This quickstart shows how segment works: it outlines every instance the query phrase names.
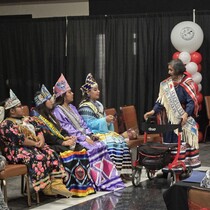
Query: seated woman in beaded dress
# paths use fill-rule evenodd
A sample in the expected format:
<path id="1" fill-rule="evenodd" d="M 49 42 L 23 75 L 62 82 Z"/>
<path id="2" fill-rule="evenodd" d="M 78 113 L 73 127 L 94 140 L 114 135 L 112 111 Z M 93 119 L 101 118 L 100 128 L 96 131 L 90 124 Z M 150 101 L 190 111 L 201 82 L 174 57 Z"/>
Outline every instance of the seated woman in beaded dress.
<path id="1" fill-rule="evenodd" d="M 100 95 L 100 91 L 97 83 L 93 77 L 92 74 L 88 74 L 85 83 L 81 88 L 83 96 L 84 97 L 79 106 L 78 110 L 80 114 L 83 118 L 87 125 L 97 137 L 106 144 L 111 158 L 115 164 L 117 169 L 121 175 L 128 175 L 132 174 L 132 168 L 130 152 L 127 143 L 122 135 L 117 134 L 119 133 L 114 132 L 114 128 L 113 124 L 114 116 L 110 115 L 105 116 L 104 108 L 101 102 L 98 101 Z"/>
<path id="2" fill-rule="evenodd" d="M 39 122 L 42 126 L 45 139 L 47 144 L 58 153 L 61 159 L 67 175 L 64 180 L 64 184 L 65 184 L 67 188 L 74 197 L 83 197 L 95 193 L 94 186 L 90 178 L 88 173 L 89 169 L 89 162 L 87 152 L 85 148 L 78 143 L 76 143 L 76 136 L 69 136 L 67 132 L 63 129 L 61 127 L 58 121 L 55 117 L 52 112 L 54 101 L 50 93 L 43 84 L 40 91 L 36 92 L 34 100 L 36 107 L 32 112 L 32 114 L 38 117 L 40 122 Z"/>
<path id="3" fill-rule="evenodd" d="M 90 174 L 93 181 L 98 191 L 103 190 L 114 190 L 118 188 L 123 188 L 124 184 L 121 179 L 115 166 L 110 157 L 105 144 L 101 141 L 98 141 L 98 138 L 94 136 L 92 131 L 88 128 L 82 117 L 79 114 L 75 106 L 71 104 L 73 101 L 73 93 L 69 85 L 63 75 L 62 73 L 60 77 L 54 87 L 54 92 L 56 96 L 56 105 L 53 111 L 54 115 L 60 123 L 61 127 L 67 131 L 70 136 L 77 136 L 77 142 L 87 149 L 88 156 L 90 164 Z"/>

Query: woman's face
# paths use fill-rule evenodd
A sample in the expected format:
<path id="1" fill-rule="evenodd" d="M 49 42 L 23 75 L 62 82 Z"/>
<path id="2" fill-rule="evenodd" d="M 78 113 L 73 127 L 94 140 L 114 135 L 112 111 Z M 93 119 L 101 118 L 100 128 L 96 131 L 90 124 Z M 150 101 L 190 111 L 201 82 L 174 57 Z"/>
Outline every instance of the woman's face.
<path id="1" fill-rule="evenodd" d="M 95 86 L 91 88 L 91 89 L 88 93 L 89 97 L 91 100 L 95 100 L 99 99 L 100 95 L 100 90 L 98 89 L 98 85 L 95 85 Z"/>
<path id="2" fill-rule="evenodd" d="M 173 76 L 175 72 L 173 67 L 170 65 L 168 67 L 168 74 L 171 76 Z"/>
<path id="3" fill-rule="evenodd" d="M 172 80 L 177 78 L 178 75 L 176 74 L 174 68 L 170 65 L 168 65 L 168 74 L 171 76 Z"/>
<path id="4" fill-rule="evenodd" d="M 49 110 L 53 109 L 54 102 L 52 102 L 54 101 L 50 99 L 45 102 L 45 105 Z"/>
<path id="5" fill-rule="evenodd" d="M 67 91 L 64 97 L 64 102 L 68 103 L 68 104 L 72 102 L 73 102 L 73 98 L 74 94 L 71 89 Z"/>
<path id="6" fill-rule="evenodd" d="M 23 115 L 23 109 L 21 104 L 16 105 L 15 107 L 11 108 L 10 113 L 11 116 L 16 117 L 22 117 Z"/>

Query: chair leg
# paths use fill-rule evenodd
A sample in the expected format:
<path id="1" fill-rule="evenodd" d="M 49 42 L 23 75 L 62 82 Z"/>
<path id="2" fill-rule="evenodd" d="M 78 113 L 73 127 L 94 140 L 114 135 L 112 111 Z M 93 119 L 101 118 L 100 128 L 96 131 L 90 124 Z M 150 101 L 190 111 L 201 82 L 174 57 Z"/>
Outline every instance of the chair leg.
<path id="1" fill-rule="evenodd" d="M 26 191 L 24 184 L 24 175 L 22 175 L 21 178 L 21 194 L 23 194 L 23 196 Z"/>
<path id="2" fill-rule="evenodd" d="M 6 204 L 8 202 L 7 195 L 7 185 L 6 180 L 2 180 L 2 185 L 4 193 L 4 200 Z"/>
<path id="3" fill-rule="evenodd" d="M 39 192 L 37 190 L 36 195 L 36 199 L 38 205 L 40 202 L 39 196 Z"/>
<path id="4" fill-rule="evenodd" d="M 204 135 L 203 142 L 206 142 L 206 138 L 208 129 L 210 125 L 210 124 L 208 124 L 205 129 Z"/>
<path id="5" fill-rule="evenodd" d="M 31 206 L 31 198 L 30 189 L 29 178 L 27 174 L 25 176 L 26 183 L 26 187 L 27 195 L 28 206 Z M 23 185 L 24 187 L 24 184 Z"/>
<path id="6" fill-rule="evenodd" d="M 24 194 L 24 177 L 26 181 L 26 186 L 27 198 L 28 206 L 31 206 L 31 200 L 30 189 L 29 178 L 27 174 L 24 176 L 23 174 L 21 177 L 21 193 Z M 4 196 L 4 200 L 6 204 L 8 202 L 7 193 L 7 182 L 4 178 L 4 180 L 1 180 L 1 187 L 3 190 Z"/>
<path id="7" fill-rule="evenodd" d="M 30 187 L 30 183 L 28 175 L 27 174 L 24 176 L 22 177 L 25 178 L 26 179 L 26 183 L 24 188 L 24 179 L 23 180 L 22 185 L 21 183 L 22 189 L 21 191 L 25 193 L 26 191 L 28 200 L 28 206 L 31 206 L 31 198 Z M 39 192 L 35 192 L 37 204 L 38 204 L 40 203 Z"/>

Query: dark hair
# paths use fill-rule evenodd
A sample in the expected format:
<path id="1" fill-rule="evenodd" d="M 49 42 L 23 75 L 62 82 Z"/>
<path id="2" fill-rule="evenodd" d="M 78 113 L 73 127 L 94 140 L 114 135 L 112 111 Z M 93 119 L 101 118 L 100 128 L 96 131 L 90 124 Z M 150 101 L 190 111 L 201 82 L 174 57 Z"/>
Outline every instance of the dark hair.
<path id="1" fill-rule="evenodd" d="M 10 109 L 6 109 L 8 110 L 5 110 L 5 118 L 11 117 L 10 116 Z"/>
<path id="2" fill-rule="evenodd" d="M 91 101 L 90 100 L 90 98 L 86 92 L 85 92 L 83 96 L 82 94 L 81 102 L 80 100 L 79 106 L 83 103 Z"/>
<path id="3" fill-rule="evenodd" d="M 63 105 L 64 103 L 64 98 L 66 94 L 66 92 L 64 93 L 60 96 L 56 98 L 55 102 L 55 106 L 58 105 Z"/>
<path id="4" fill-rule="evenodd" d="M 8 100 L 6 98 L 5 100 L 0 102 L 0 106 L 4 106 L 6 101 Z"/>
<path id="5" fill-rule="evenodd" d="M 179 59 L 175 59 L 173 60 L 172 60 L 167 64 L 173 67 L 171 68 L 175 69 L 174 70 L 175 75 L 182 75 L 186 70 L 185 66 L 181 60 Z"/>
<path id="6" fill-rule="evenodd" d="M 37 112 L 45 118 L 52 123 L 58 128 L 60 129 L 61 128 L 59 123 L 55 116 L 53 115 L 52 110 L 48 109 L 45 104 L 47 102 L 45 102 L 43 103 L 38 106 L 34 108 Z M 34 98 L 42 92 L 38 91 L 37 91 L 34 96 Z M 54 120 L 56 123 L 56 124 L 52 121 Z M 51 117 L 52 119 L 50 119 Z"/>

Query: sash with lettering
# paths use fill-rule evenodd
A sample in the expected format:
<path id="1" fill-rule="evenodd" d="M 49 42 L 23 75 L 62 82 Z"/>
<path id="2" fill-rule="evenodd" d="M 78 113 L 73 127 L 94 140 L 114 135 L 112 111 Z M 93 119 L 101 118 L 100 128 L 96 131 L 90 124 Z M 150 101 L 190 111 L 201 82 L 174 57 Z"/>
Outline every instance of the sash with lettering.
<path id="1" fill-rule="evenodd" d="M 169 76 L 169 78 L 165 80 L 160 83 L 160 88 L 159 95 L 157 101 L 163 105 L 165 107 L 168 119 L 172 124 L 178 124 L 181 122 L 181 118 L 185 111 L 180 103 L 180 102 L 176 93 L 172 79 Z M 182 140 L 186 142 L 191 146 L 197 149 L 199 147 L 198 144 L 198 131 L 196 121 L 190 115 L 187 120 L 186 124 L 182 127 L 183 132 L 182 133 Z M 197 116 L 198 107 L 197 102 L 194 91 L 193 90 L 194 87 L 192 87 L 193 83 L 191 78 L 187 76 L 185 76 L 185 77 L 180 85 L 185 89 L 192 98 L 194 101 L 195 105 L 194 114 Z M 177 129 L 175 132 L 178 133 Z"/>

